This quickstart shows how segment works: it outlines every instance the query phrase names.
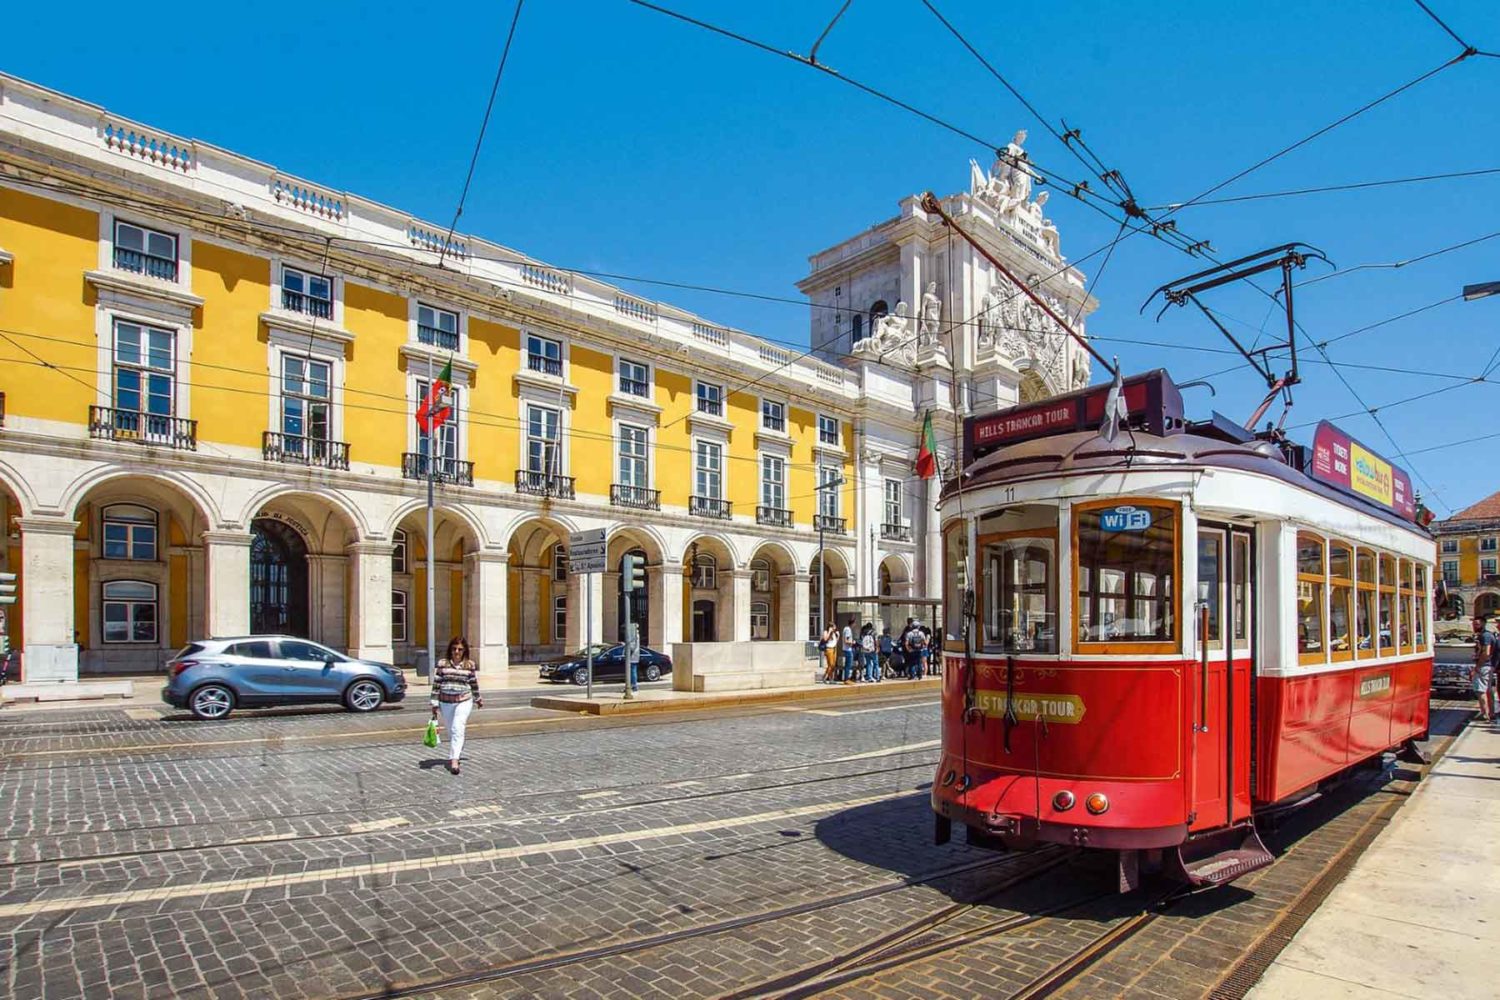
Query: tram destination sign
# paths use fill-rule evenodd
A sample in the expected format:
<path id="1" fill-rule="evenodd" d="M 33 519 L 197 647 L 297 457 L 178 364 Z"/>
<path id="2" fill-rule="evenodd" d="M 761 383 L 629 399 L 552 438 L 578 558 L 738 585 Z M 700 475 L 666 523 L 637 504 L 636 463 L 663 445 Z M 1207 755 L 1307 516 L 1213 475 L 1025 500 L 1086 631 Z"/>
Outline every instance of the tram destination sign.
<path id="1" fill-rule="evenodd" d="M 965 465 L 1002 447 L 1056 434 L 1097 428 L 1102 420 L 1109 385 L 1105 384 L 1042 401 L 970 418 L 965 421 Z M 1162 435 L 1181 428 L 1183 411 L 1180 393 L 1165 371 L 1159 369 L 1123 380 L 1124 396 L 1132 425 L 1152 434 Z"/>
<path id="2" fill-rule="evenodd" d="M 1319 422 L 1315 432 L 1308 472 L 1311 477 L 1385 508 L 1408 520 L 1416 520 L 1415 499 L 1410 479 L 1405 471 L 1395 466 L 1329 422 Z"/>

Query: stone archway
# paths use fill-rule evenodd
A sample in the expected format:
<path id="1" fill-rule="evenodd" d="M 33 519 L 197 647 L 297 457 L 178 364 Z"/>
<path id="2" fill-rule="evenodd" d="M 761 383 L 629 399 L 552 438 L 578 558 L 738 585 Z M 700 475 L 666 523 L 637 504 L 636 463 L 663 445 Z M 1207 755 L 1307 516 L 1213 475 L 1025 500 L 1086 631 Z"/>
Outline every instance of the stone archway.
<path id="1" fill-rule="evenodd" d="M 642 644 L 663 651 L 671 644 L 682 641 L 684 618 L 671 607 L 669 598 L 684 590 L 682 569 L 666 565 L 662 545 L 655 535 L 640 527 L 632 526 L 616 530 L 609 538 L 607 548 L 606 571 L 601 582 L 602 613 L 600 623 L 605 642 L 623 641 L 625 614 L 628 605 L 631 621 L 638 626 Z M 645 588 L 628 592 L 623 570 L 627 554 L 645 560 Z"/>
<path id="2" fill-rule="evenodd" d="M 253 519 L 251 526 L 250 567 L 250 631 L 255 634 L 278 634 L 311 639 L 309 629 L 310 589 L 308 575 L 308 548 L 302 536 L 285 522 L 269 517 Z"/>
<path id="3" fill-rule="evenodd" d="M 728 541 L 721 537 L 707 534 L 695 537 L 685 549 L 683 560 L 683 595 L 681 609 L 683 621 L 691 625 L 690 642 L 730 642 L 749 638 L 749 588 L 740 585 L 742 576 L 748 576 L 748 571 L 741 571 Z"/>
<path id="4" fill-rule="evenodd" d="M 850 585 L 849 562 L 838 549 L 825 548 L 821 557 L 816 555 L 812 558 L 809 568 L 811 590 L 807 628 L 809 640 L 818 638 L 826 624 L 832 620 L 836 599 L 848 595 Z"/>
<path id="5" fill-rule="evenodd" d="M 798 641 L 806 615 L 806 582 L 798 580 L 795 559 L 781 543 L 767 542 L 757 548 L 749 561 L 750 583 L 750 640 L 755 641 Z M 803 608 L 799 614 L 799 602 Z"/>
<path id="6" fill-rule="evenodd" d="M 392 621 L 392 642 L 397 662 L 415 663 L 425 659 L 429 645 L 439 657 L 451 637 L 465 636 L 481 670 L 509 662 L 509 650 L 495 641 L 495 624 L 485 627 L 485 589 L 496 590 L 501 603 L 495 616 L 502 624 L 506 588 L 502 581 L 481 585 L 483 551 L 472 519 L 461 512 L 441 507 L 435 509 L 432 538 L 427 538 L 426 509 L 418 507 L 401 516 L 392 531 L 391 605 L 405 608 L 404 628 L 399 627 L 395 614 Z M 429 554 L 433 571 L 431 587 L 428 581 Z M 429 643 L 429 617 L 433 636 Z"/>
<path id="7" fill-rule="evenodd" d="M 578 583 L 568 572 L 568 530 L 564 525 L 546 518 L 532 518 L 524 521 L 512 531 L 508 546 L 509 597 L 507 610 L 511 662 L 532 662 L 582 646 L 584 642 L 580 603 L 583 595 L 577 591 Z M 600 641 L 596 629 L 592 640 Z"/>
<path id="8" fill-rule="evenodd" d="M 360 576 L 350 572 L 351 550 L 362 540 L 352 514 L 340 504 L 316 493 L 285 491 L 263 499 L 248 518 L 249 548 L 245 577 L 249 632 L 287 634 L 310 640 L 344 652 L 360 644 L 351 638 L 351 624 L 354 618 L 351 580 Z"/>

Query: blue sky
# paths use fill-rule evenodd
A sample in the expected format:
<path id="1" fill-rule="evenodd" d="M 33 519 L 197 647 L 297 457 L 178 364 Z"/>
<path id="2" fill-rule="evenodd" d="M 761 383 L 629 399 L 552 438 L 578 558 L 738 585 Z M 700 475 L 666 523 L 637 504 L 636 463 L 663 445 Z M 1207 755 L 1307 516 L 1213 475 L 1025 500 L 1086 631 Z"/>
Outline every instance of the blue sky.
<path id="1" fill-rule="evenodd" d="M 809 70 L 617 0 L 527 0 L 461 228 L 563 265 L 793 297 L 809 255 L 889 216 L 904 194 L 966 187 L 968 158 L 992 159 L 989 151 Z M 244 10 L 231 5 L 195 9 L 192 17 L 155 17 L 128 6 L 23 5 L 7 12 L 0 67 L 179 134 L 199 138 L 443 223 L 451 218 L 513 5 L 433 5 L 414 18 L 409 3 L 337 3 Z M 937 5 L 1050 121 L 1066 118 L 1149 206 L 1181 201 L 1458 54 L 1459 47 L 1412 2 L 1308 4 L 1295 11 L 1258 3 L 1068 3 L 1034 6 L 941 0 Z M 1179 225 L 1227 257 L 1298 239 L 1319 246 L 1341 267 L 1398 261 L 1500 230 L 1500 175 L 1183 210 Z M 1220 197 L 1500 166 L 1500 58 L 1463 62 L 1223 190 Z M 1380 413 L 1399 446 L 1408 453 L 1500 430 L 1500 393 L 1494 383 L 1470 384 L 1500 344 L 1500 299 L 1450 303 L 1330 345 L 1334 361 L 1397 369 L 1342 371 L 1371 407 L 1454 384 L 1460 387 Z M 1036 163 L 1069 177 L 1083 169 L 915 0 L 855 0 L 820 51 L 820 61 L 1000 143 L 1025 126 Z M 1095 336 L 1172 343 L 1172 349 L 1104 341 L 1128 371 L 1166 365 L 1180 381 L 1229 366 L 1219 335 L 1187 311 L 1137 313 L 1150 289 L 1205 265 L 1144 236 L 1123 241 L 1096 285 Z M 1404 267 L 1362 270 L 1311 285 L 1298 296 L 1299 316 L 1314 338 L 1327 339 L 1455 295 L 1463 284 L 1500 279 L 1500 238 Z M 1481 444 L 1412 455 L 1416 484 L 1440 515 L 1500 489 L 1500 437 Z M 806 53 L 839 2 L 669 3 L 780 47 Z M 807 308 L 638 285 L 638 290 L 774 339 L 806 343 Z M 1396 450 L 1325 364 L 1306 363 L 1289 426 L 1328 417 L 1391 458 Z M 1479 49 L 1500 50 L 1500 5 L 1482 0 L 1435 0 L 1433 9 Z M 1073 259 L 1110 241 L 1115 224 L 1055 194 L 1048 208 Z M 1244 419 L 1259 400 L 1262 386 L 1248 370 L 1215 378 L 1216 398 L 1195 390 L 1190 405 Z M 1269 304 L 1250 290 L 1228 290 L 1214 304 L 1256 337 Z"/>

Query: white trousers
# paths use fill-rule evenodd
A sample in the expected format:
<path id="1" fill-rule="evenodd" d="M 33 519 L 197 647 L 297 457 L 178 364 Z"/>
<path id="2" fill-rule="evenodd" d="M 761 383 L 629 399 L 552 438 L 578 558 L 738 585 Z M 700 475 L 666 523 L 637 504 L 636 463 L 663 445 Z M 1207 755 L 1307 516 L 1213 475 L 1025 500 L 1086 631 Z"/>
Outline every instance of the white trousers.
<path id="1" fill-rule="evenodd" d="M 465 740 L 466 725 L 475 703 L 471 699 L 460 703 L 440 703 L 439 707 L 442 720 L 442 728 L 448 739 L 450 747 L 449 760 L 460 760 Z"/>

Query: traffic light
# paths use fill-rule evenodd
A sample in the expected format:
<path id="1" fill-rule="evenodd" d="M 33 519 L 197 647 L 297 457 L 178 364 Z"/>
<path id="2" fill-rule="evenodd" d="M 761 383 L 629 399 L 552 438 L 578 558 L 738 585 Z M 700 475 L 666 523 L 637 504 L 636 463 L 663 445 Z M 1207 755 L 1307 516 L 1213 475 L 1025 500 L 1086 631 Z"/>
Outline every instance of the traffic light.
<path id="1" fill-rule="evenodd" d="M 632 554 L 625 556 L 622 572 L 626 589 L 631 591 L 642 590 L 646 585 L 646 571 L 644 558 Z"/>
<path id="2" fill-rule="evenodd" d="M 17 576 L 13 573 L 0 572 L 0 605 L 16 604 L 16 584 Z"/>

